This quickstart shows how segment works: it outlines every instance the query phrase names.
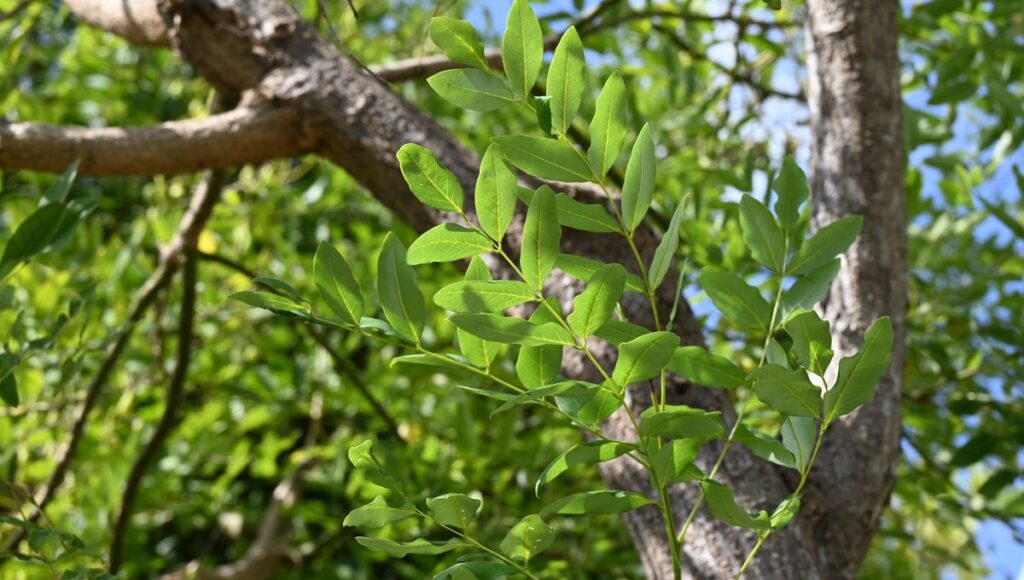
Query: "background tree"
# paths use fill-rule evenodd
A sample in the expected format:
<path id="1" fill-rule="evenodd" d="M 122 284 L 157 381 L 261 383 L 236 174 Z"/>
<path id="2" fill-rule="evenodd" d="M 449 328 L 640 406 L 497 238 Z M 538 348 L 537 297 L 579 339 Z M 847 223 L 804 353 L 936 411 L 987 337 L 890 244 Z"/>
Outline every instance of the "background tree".
<path id="1" fill-rule="evenodd" d="M 360 432 L 377 431 L 394 442 L 392 452 L 417 457 L 421 479 L 442 472 L 472 488 L 498 489 L 516 480 L 517 469 L 541 469 L 550 455 L 536 450 L 578 435 L 558 428 L 520 440 L 540 419 L 529 413 L 487 424 L 487 404 L 418 387 L 439 379 L 427 370 L 391 371 L 360 341 L 285 326 L 224 305 L 227 293 L 248 286 L 249 269 L 311 284 L 301 269 L 321 239 L 343 240 L 365 255 L 389 228 L 426 230 L 441 218 L 410 202 L 393 153 L 407 141 L 432 148 L 470 192 L 489 131 L 452 136 L 432 116 L 454 128 L 473 125 L 414 81 L 450 64 L 432 56 L 385 64 L 371 76 L 360 63 L 426 49 L 427 14 L 412 6 L 363 6 L 357 21 L 345 6 L 305 6 L 305 19 L 280 2 L 250 0 L 222 6 L 177 0 L 161 4 L 66 2 L 70 14 L 28 2 L 11 5 L 3 22 L 8 118 L 0 127 L 0 168 L 60 172 L 78 158 L 82 175 L 170 175 L 264 163 L 208 178 L 109 178 L 80 181 L 67 199 L 68 222 L 79 220 L 72 242 L 57 239 L 27 267 L 5 272 L 4 319 L 11 328 L 4 384 L 7 401 L 19 395 L 7 435 L 11 509 L 33 517 L 28 491 L 51 517 L 34 530 L 33 553 L 55 549 L 52 529 L 72 529 L 94 547 L 124 542 L 133 573 L 177 570 L 190 561 L 240 575 L 290 554 L 311 571 L 372 558 L 351 549 L 340 520 L 351 497 L 367 493 L 338 459 Z M 920 549 L 918 567 L 935 571 L 933 561 L 977 569 L 971 550 L 949 550 L 949 537 L 972 541 L 959 522 L 962 517 L 1019 517 L 1016 501 L 1020 324 L 1020 226 L 1004 199 L 981 196 L 976 210 L 971 191 L 985 182 L 1020 144 L 1020 19 L 1006 3 L 932 2 L 904 12 L 889 2 L 812 2 L 773 13 L 755 5 L 662 7 L 603 2 L 580 13 L 555 14 L 545 22 L 555 36 L 574 19 L 588 46 L 627 68 L 633 113 L 658 128 L 665 200 L 695 199 L 683 228 L 681 252 L 697 265 L 751 268 L 741 256 L 722 252 L 721 238 L 741 248 L 731 188 L 761 191 L 764 173 L 789 142 L 762 147 L 773 118 L 793 113 L 804 93 L 788 73 L 806 55 L 815 224 L 850 214 L 866 215 L 864 232 L 845 263 L 825 308 L 848 353 L 873 318 L 890 313 L 902 337 L 907 275 L 905 199 L 909 199 L 915 302 L 908 344 L 908 422 L 899 422 L 900 355 L 874 403 L 828 436 L 828 461 L 815 470 L 802 517 L 766 547 L 753 572 L 774 578 L 794 569 L 825 577 L 854 575 L 884 512 L 901 439 L 918 450 L 899 466 L 908 475 L 871 566 L 907 565 L 906 550 Z M 701 513 L 684 561 L 694 576 L 718 576 L 735 569 L 752 543 Z M 723 475 L 749 510 L 785 495 L 794 482 L 738 452 L 726 462 Z M 669 562 L 656 513 L 639 510 L 626 520 L 648 576 L 665 575 Z M 603 541 L 622 542 L 613 530 L 586 529 L 565 549 L 581 571 L 630 569 L 613 550 L 592 549 Z M 5 215 L 12 230 L 34 210 L 47 178 L 24 172 L 4 175 Z M 948 129 L 963 111 L 985 115 L 974 152 Z M 904 135 L 907 147 L 940 171 L 941 199 L 924 194 L 936 184 L 918 160 L 903 186 Z M 714 392 L 678 383 L 674 396 L 730 411 L 732 403 Z M 580 255 L 615 256 L 622 248 L 589 235 L 567 240 Z M 466 465 L 458 458 L 475 448 L 533 461 Z M 677 331 L 689 342 L 703 341 L 705 324 L 685 307 Z M 901 71 L 906 88 L 928 87 L 930 107 L 905 108 L 900 99 Z M 617 487 L 638 487 L 638 474 L 616 463 L 604 475 Z M 136 44 L 174 49 L 137 49 L 77 23 L 77 18 Z M 302 483 L 307 490 L 285 519 L 281 502 Z M 512 113 L 488 118 L 496 130 L 525 123 Z M 896 44 L 900 16 L 909 53 L 901 70 Z M 733 329 L 721 322 L 710 333 L 711 343 L 728 340 Z M 674 208 L 665 203 L 651 221 L 661 231 Z M 679 487 L 677 505 L 692 505 L 694 489 Z M 956 470 L 981 462 L 967 486 Z M 640 251 L 652 254 L 658 235 L 648 231 Z M 414 577 L 433 562 L 400 563 Z M 101 120 L 134 129 L 78 128 Z M 372 277 L 372 260 L 356 266 L 361 281 Z M 955 252 L 922 251 L 941 241 Z M 120 523 L 109 536 L 106 515 Z"/>

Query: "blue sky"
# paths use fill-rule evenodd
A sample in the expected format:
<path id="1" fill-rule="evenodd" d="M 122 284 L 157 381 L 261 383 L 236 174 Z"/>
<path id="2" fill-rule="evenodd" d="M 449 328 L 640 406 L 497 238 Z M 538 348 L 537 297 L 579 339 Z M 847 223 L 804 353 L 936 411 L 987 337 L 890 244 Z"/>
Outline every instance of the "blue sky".
<path id="1" fill-rule="evenodd" d="M 808 157 L 809 132 L 800 122 L 806 118 L 806 111 L 803 107 L 776 100 L 765 107 L 765 117 L 759 129 L 755 127 L 747 138 L 769 142 L 769 149 L 776 158 L 781 156 L 783 136 L 789 135 L 806 144 L 797 154 L 798 161 L 806 168 Z M 1024 579 L 1024 546 L 1016 543 L 1006 526 L 996 521 L 985 521 L 978 530 L 977 539 L 991 572 L 990 579 Z M 1019 197 L 1011 167 L 1016 164 L 1024 168 L 1024 148 L 1010 153 L 1001 167 L 984 183 L 975 190 L 974 195 L 990 201 L 1003 200 L 1014 200 Z M 473 2 L 466 16 L 478 28 L 493 34 L 500 34 L 504 26 L 505 15 L 512 0 L 478 0 Z M 985 119 L 978 112 L 959 116 L 954 128 L 954 138 L 945 146 L 953 150 L 971 148 L 974 136 Z M 791 60 L 778 66 L 774 81 L 778 89 L 789 90 L 795 89 L 805 74 L 800 63 Z M 935 199 L 942 199 L 938 189 L 939 172 L 920 163 L 929 151 L 919 150 L 912 153 L 910 163 L 922 169 L 925 194 Z M 534 2 L 535 9 L 540 16 L 564 12 L 574 13 L 572 0 L 552 0 L 547 2 Z M 994 218 L 989 218 L 977 228 L 975 234 L 979 239 L 994 235 L 1004 239 L 1012 234 Z M 929 94 L 925 91 L 917 91 L 905 97 L 906 102 L 914 108 L 926 110 L 935 109 L 927 105 Z M 730 66 L 735 58 L 730 47 L 723 45 L 710 51 L 710 57 Z M 724 0 L 707 0 L 709 14 L 723 12 Z M 764 191 L 766 177 L 761 175 L 754 182 L 754 191 Z M 597 0 L 588 0 L 584 3 L 589 9 Z M 711 308 L 705 301 L 704 307 Z"/>

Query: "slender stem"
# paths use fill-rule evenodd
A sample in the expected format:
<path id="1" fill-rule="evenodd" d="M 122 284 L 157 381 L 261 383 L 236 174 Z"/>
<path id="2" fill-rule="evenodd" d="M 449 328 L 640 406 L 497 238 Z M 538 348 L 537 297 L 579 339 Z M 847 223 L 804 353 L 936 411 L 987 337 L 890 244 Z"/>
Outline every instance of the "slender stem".
<path id="1" fill-rule="evenodd" d="M 734 579 L 739 579 L 745 572 L 768 536 L 767 532 L 766 534 L 760 535 L 755 545 L 752 549 Z"/>
<path id="2" fill-rule="evenodd" d="M 527 568 L 514 560 L 476 540 L 469 535 L 452 527 L 436 522 L 430 515 L 424 512 L 414 505 L 413 508 L 421 517 L 431 520 L 441 528 L 466 541 L 475 547 L 514 567 L 522 574 L 533 580 L 539 580 Z"/>

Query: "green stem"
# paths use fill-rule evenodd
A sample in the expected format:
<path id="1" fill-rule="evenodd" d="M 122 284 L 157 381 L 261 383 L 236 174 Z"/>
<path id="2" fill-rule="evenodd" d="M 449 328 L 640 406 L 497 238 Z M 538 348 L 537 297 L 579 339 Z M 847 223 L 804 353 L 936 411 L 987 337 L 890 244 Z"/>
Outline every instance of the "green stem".
<path id="1" fill-rule="evenodd" d="M 527 568 L 514 560 L 487 546 L 473 538 L 469 535 L 456 529 L 437 522 L 429 515 L 421 510 L 416 506 L 413 507 L 419 515 L 424 518 L 432 521 L 440 527 L 464 540 L 480 550 L 485 552 L 515 568 L 522 574 L 533 580 L 539 580 L 536 576 L 531 573 Z"/>
<path id="2" fill-rule="evenodd" d="M 734 579 L 739 579 L 745 572 L 768 536 L 767 532 L 766 534 L 760 535 L 755 545 L 752 549 Z"/>

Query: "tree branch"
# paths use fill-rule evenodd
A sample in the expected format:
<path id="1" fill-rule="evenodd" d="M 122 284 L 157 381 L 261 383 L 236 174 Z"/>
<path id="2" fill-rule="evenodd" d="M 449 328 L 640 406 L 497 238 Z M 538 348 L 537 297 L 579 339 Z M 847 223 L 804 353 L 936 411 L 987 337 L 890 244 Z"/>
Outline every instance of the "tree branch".
<path id="1" fill-rule="evenodd" d="M 168 30 L 160 13 L 155 0 L 64 0 L 65 5 L 81 20 L 91 25 L 122 37 L 132 43 L 144 46 L 169 46 Z"/>
<path id="2" fill-rule="evenodd" d="M 205 169 L 220 169 L 282 158 L 294 157 L 311 150 L 313 142 L 302 137 L 299 123 L 294 112 L 288 109 L 266 105 L 236 109 L 202 119 L 175 121 L 147 127 L 101 128 L 73 127 L 41 123 L 0 121 L 0 169 L 59 172 L 76 160 L 81 160 L 79 174 L 102 175 L 142 175 L 190 173 Z"/>
<path id="3" fill-rule="evenodd" d="M 183 295 L 179 313 L 177 358 L 168 389 L 164 412 L 156 429 L 133 465 L 126 481 L 120 511 L 114 526 L 110 551 L 110 573 L 117 574 L 123 562 L 125 537 L 141 482 L 151 464 L 158 458 L 166 440 L 177 426 L 192 357 L 198 268 L 196 249 L 201 227 L 185 229 L 186 235 L 176 237 L 177 246 L 172 251 L 181 254 L 183 261 Z M 183 222 L 205 224 L 212 212 L 226 181 L 226 174 L 222 171 L 214 171 L 208 177 L 195 197 Z"/>

